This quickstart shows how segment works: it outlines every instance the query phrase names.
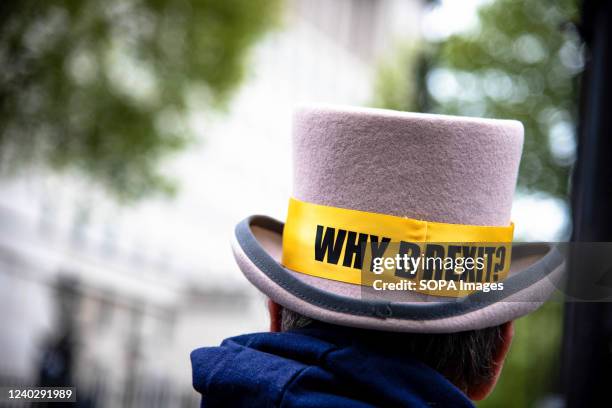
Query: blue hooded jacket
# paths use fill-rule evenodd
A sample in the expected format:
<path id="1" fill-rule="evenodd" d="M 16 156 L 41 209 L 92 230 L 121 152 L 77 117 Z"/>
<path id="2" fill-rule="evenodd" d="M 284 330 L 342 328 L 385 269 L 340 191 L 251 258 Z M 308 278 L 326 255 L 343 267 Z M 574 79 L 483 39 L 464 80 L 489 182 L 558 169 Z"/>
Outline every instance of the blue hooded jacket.
<path id="1" fill-rule="evenodd" d="M 321 325 L 282 333 L 257 333 L 228 338 L 218 347 L 199 348 L 191 353 L 194 388 L 202 394 L 202 407 L 429 407 L 473 407 L 472 403 L 462 392 L 435 370 L 407 356 L 403 356 L 399 344 L 387 344 L 383 335 L 379 344 L 363 340 L 362 331 Z"/>

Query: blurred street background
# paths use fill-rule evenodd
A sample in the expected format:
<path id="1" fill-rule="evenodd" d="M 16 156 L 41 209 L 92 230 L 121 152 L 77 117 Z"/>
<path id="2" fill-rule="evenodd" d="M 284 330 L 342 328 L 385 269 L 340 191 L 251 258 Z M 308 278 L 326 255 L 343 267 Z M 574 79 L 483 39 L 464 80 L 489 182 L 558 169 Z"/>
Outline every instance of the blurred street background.
<path id="1" fill-rule="evenodd" d="M 199 400 L 191 388 L 190 350 L 242 333 L 267 330 L 265 299 L 243 278 L 233 261 L 229 244 L 234 225 L 249 214 L 262 213 L 283 219 L 291 192 L 291 119 L 294 108 L 305 103 L 347 104 L 404 110 L 521 120 L 525 127 L 525 143 L 513 216 L 518 241 L 564 241 L 570 236 L 567 198 L 571 166 L 574 160 L 578 86 L 583 66 L 583 47 L 577 29 L 577 6 L 574 1 L 532 0 L 209 0 L 195 3 L 184 0 L 56 0 L 43 2 L 25 1 L 0 3 L 0 323 L 0 385 L 75 384 L 82 407 L 198 407 Z M 559 407 L 558 359 L 563 305 L 551 302 L 538 312 L 517 322 L 515 341 L 496 392 L 479 406 Z"/>

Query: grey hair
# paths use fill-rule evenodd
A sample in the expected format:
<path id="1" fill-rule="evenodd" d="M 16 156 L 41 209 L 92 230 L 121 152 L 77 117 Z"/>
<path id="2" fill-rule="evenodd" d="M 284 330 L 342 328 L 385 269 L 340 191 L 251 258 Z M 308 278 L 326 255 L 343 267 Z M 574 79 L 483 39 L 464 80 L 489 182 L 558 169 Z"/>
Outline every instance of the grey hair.
<path id="1" fill-rule="evenodd" d="M 402 346 L 397 348 L 404 355 L 409 355 L 442 373 L 460 388 L 465 390 L 468 386 L 482 383 L 490 379 L 494 372 L 497 348 L 503 339 L 502 332 L 502 325 L 488 328 L 448 334 L 396 333 L 379 332 L 371 330 L 364 330 L 365 335 L 361 337 L 367 342 L 370 334 L 379 345 L 381 337 L 385 337 Z M 294 311 L 281 307 L 281 331 L 287 331 L 303 328 L 318 322 Z"/>
<path id="2" fill-rule="evenodd" d="M 291 310 L 282 307 L 281 312 L 281 331 L 286 331 L 298 329 L 303 328 L 308 326 L 314 322 L 314 320 Z"/>

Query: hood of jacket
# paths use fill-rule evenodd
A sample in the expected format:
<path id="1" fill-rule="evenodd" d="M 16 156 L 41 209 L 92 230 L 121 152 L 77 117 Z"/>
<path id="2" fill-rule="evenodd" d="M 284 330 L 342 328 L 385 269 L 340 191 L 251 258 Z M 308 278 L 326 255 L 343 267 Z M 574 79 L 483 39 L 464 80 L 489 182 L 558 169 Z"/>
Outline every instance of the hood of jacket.
<path id="1" fill-rule="evenodd" d="M 202 396 L 202 407 L 386 407 L 474 407 L 469 399 L 440 373 L 408 356 L 403 356 L 398 344 L 385 344 L 383 335 L 380 344 L 362 341 L 361 331 L 351 329 L 333 330 L 321 326 L 280 333 L 257 333 L 228 338 L 218 347 L 199 348 L 191 353 L 193 372 L 193 386 Z"/>

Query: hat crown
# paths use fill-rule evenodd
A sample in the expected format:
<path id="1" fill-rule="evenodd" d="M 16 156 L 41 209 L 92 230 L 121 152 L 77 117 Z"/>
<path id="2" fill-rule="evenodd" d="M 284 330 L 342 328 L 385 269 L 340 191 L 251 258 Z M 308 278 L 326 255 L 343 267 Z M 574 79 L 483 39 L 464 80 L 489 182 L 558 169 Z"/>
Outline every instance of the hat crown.
<path id="1" fill-rule="evenodd" d="M 294 117 L 293 139 L 294 169 L 294 197 L 300 200 L 317 204 L 406 217 L 429 221 L 461 224 L 503 226 L 509 224 L 512 203 L 523 143 L 523 126 L 519 121 L 485 119 L 399 112 L 379 109 L 328 107 L 307 107 L 297 111 Z"/>

